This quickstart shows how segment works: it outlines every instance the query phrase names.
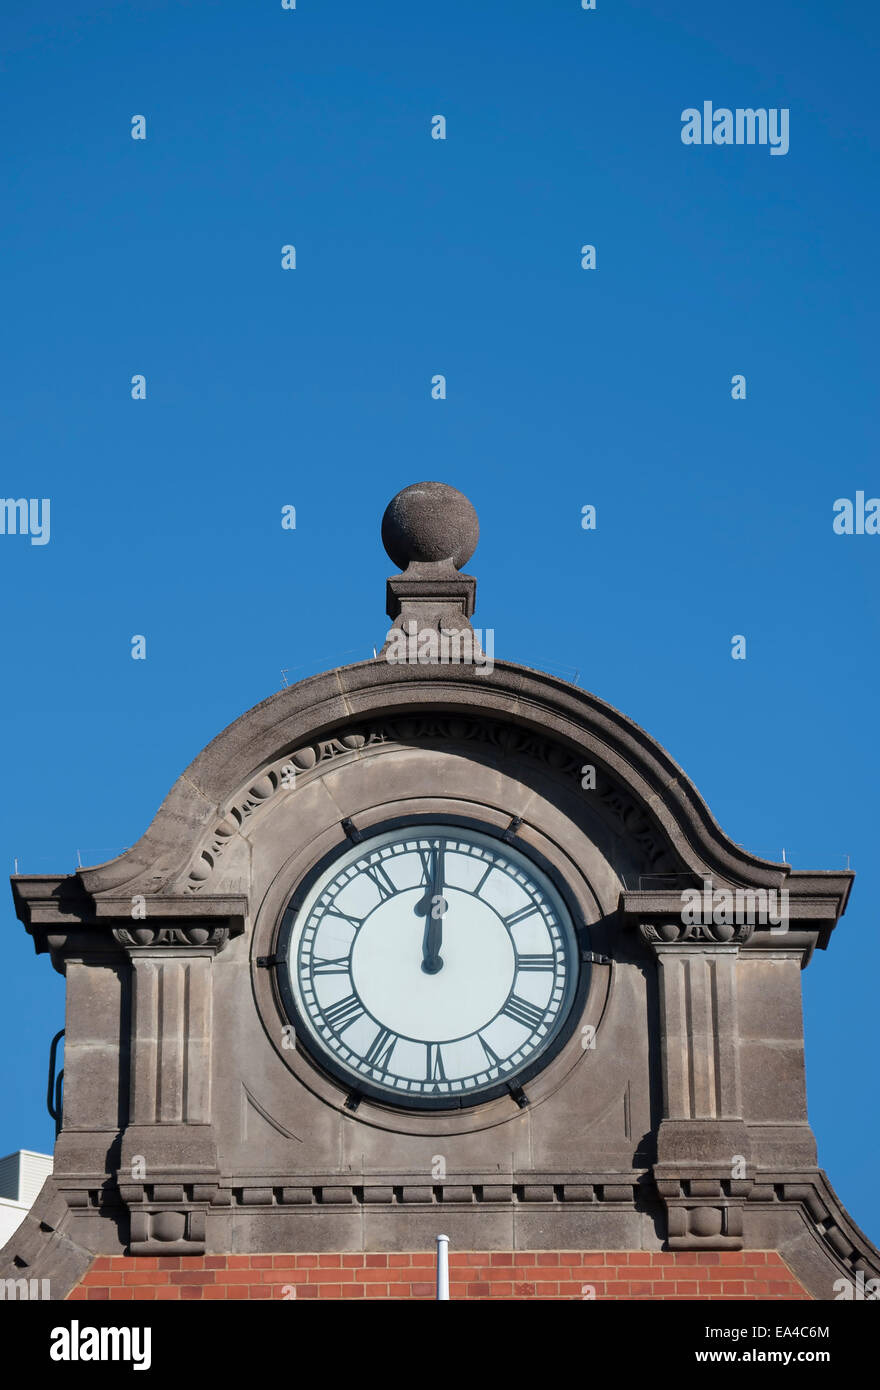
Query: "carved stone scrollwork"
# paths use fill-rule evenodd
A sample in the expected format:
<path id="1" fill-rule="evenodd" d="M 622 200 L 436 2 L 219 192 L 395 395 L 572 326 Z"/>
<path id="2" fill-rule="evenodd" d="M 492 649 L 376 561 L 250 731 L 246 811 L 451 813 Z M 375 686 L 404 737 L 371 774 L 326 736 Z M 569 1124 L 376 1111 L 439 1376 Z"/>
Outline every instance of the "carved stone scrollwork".
<path id="1" fill-rule="evenodd" d="M 229 939 L 229 928 L 225 927 L 195 925 L 191 926 L 145 926 L 113 927 L 113 937 L 122 946 L 128 948 L 174 947 L 207 949 L 217 954 L 224 948 Z"/>
<path id="2" fill-rule="evenodd" d="M 680 920 L 671 920 L 667 922 L 655 923 L 647 922 L 639 924 L 639 932 L 643 940 L 650 945 L 661 944 L 708 943 L 742 945 L 749 941 L 755 930 L 754 923 L 728 924 L 718 924 L 713 922 L 695 923 L 685 923 Z"/>
<path id="3" fill-rule="evenodd" d="M 300 777 L 307 778 L 338 758 L 355 755 L 366 749 L 376 752 L 417 743 L 438 744 L 461 743 L 484 747 L 494 755 L 529 759 L 561 777 L 581 785 L 585 755 L 531 730 L 499 720 L 479 720 L 457 715 L 418 714 L 372 723 L 295 749 L 267 767 L 227 809 L 196 856 L 185 885 L 186 893 L 200 893 L 211 878 L 228 844 L 248 818 L 278 795 L 294 791 Z M 588 794 L 611 821 L 635 843 L 642 852 L 646 869 L 661 874 L 676 867 L 669 845 L 648 813 L 600 767 L 594 768 L 595 784 Z"/>

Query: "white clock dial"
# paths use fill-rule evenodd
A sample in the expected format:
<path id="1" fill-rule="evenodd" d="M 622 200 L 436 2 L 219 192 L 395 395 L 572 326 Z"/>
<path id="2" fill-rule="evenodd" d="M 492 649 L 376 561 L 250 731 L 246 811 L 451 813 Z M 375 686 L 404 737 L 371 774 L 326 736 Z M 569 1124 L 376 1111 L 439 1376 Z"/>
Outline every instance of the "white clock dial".
<path id="1" fill-rule="evenodd" d="M 423 1104 L 452 1102 L 504 1086 L 533 1063 L 558 1034 L 571 1005 L 577 981 L 578 955 L 573 927 L 562 899 L 545 874 L 515 848 L 469 828 L 437 824 L 386 833 L 354 845 L 317 879 L 297 912 L 289 908 L 285 923 L 288 984 L 296 1014 L 315 1050 L 360 1088 Z"/>

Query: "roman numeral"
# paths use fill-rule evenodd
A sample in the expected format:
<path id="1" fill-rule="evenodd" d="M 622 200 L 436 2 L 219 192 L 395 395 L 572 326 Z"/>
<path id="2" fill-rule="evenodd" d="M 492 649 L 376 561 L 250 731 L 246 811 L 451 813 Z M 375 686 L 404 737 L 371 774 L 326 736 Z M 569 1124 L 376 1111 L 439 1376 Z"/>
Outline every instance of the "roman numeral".
<path id="1" fill-rule="evenodd" d="M 501 1012 L 515 1021 L 532 1030 L 536 1029 L 543 1020 L 545 1010 L 514 994 L 508 1000 Z"/>
<path id="2" fill-rule="evenodd" d="M 490 1067 L 498 1066 L 501 1060 L 484 1039 L 480 1033 L 477 1033 L 476 1036 L 483 1050 L 487 1062 Z"/>
<path id="3" fill-rule="evenodd" d="M 516 971 L 536 971 L 553 970 L 555 965 L 555 958 L 553 954 L 521 954 L 516 957 Z"/>
<path id="4" fill-rule="evenodd" d="M 439 840 L 427 849 L 418 846 L 417 850 L 422 866 L 424 881 L 428 885 L 432 880 L 434 863 L 436 859 L 442 873 L 447 841 Z"/>
<path id="5" fill-rule="evenodd" d="M 509 929 L 521 921 L 535 914 L 538 910 L 534 904 L 530 903 L 524 907 L 514 912 L 503 919 L 505 924 Z"/>
<path id="6" fill-rule="evenodd" d="M 350 994 L 324 1009 L 323 1014 L 326 1022 L 335 1032 L 341 1032 L 364 1015 L 365 1011 L 360 999 L 354 994 Z"/>
<path id="7" fill-rule="evenodd" d="M 494 863 L 490 863 L 473 890 L 472 891 L 474 896 L 479 896 L 484 885 L 489 876 L 495 867 Z"/>
<path id="8" fill-rule="evenodd" d="M 428 1043 L 427 1051 L 426 1079 L 431 1081 L 446 1080 L 442 1057 L 442 1049 L 440 1044 Z"/>
<path id="9" fill-rule="evenodd" d="M 366 1052 L 364 1059 L 371 1066 L 379 1070 L 387 1070 L 390 1057 L 399 1039 L 397 1035 L 387 1028 L 380 1028 L 375 1038 Z"/>
<path id="10" fill-rule="evenodd" d="M 334 917 L 345 922 L 356 930 L 360 928 L 364 919 L 352 916 L 334 907 L 327 910 L 326 915 L 327 918 Z"/>
<path id="11" fill-rule="evenodd" d="M 381 899 L 385 901 L 389 898 L 396 895 L 398 890 L 382 865 L 377 863 L 367 867 L 365 871 L 367 877 L 371 880 L 378 891 Z"/>
<path id="12" fill-rule="evenodd" d="M 312 957 L 311 975 L 325 975 L 346 974 L 350 973 L 351 958 L 350 955 L 337 958 L 326 958 Z"/>
<path id="13" fill-rule="evenodd" d="M 422 883 L 426 886 L 430 884 L 432 877 L 432 851 L 419 848 L 418 853 L 422 866 Z"/>

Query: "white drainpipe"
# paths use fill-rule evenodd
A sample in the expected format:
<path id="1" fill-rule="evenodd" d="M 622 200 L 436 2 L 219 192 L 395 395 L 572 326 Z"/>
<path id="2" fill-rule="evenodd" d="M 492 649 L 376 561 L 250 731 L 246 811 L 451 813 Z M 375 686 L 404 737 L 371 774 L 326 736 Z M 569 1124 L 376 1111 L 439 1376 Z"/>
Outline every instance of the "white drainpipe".
<path id="1" fill-rule="evenodd" d="M 437 1300 L 449 1300 L 449 1283 L 448 1248 L 449 1236 L 440 1234 L 436 1237 L 437 1243 L 437 1291 L 436 1296 Z"/>

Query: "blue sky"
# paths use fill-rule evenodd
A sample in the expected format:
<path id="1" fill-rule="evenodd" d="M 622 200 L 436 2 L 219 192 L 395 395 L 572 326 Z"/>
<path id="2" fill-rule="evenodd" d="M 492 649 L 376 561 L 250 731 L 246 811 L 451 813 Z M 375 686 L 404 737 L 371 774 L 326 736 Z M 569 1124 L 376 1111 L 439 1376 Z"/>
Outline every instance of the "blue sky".
<path id="1" fill-rule="evenodd" d="M 875 426 L 878 10 L 871 4 L 748 0 L 734 7 L 604 0 L 588 13 L 575 0 L 299 1 L 295 12 L 267 0 L 95 4 L 53 0 L 4 15 L 0 96 L 7 192 L 0 260 L 4 309 L 0 419 L 3 495 L 51 499 L 51 543 L 0 536 L 5 656 L 3 872 L 69 871 L 133 844 L 182 769 L 222 726 L 280 686 L 282 667 L 308 672 L 367 655 L 386 630 L 380 513 L 397 489 L 424 478 L 446 480 L 469 494 L 482 518 L 476 623 L 495 628 L 496 656 L 558 668 L 644 725 L 690 774 L 728 835 L 758 854 L 806 868 L 853 867 L 858 873 L 847 917 L 803 976 L 810 1111 L 822 1164 L 857 1222 L 880 1239 L 874 1025 L 880 956 L 876 924 L 878 537 L 833 534 L 833 501 L 880 491 Z M 44 1103 L 47 1042 L 63 1021 L 63 984 L 15 920 L 9 895 L 3 913 L 1 1152 L 52 1145 Z M 680 113 L 709 99 L 717 106 L 789 108 L 791 149 L 683 146 Z M 580 269 L 582 244 L 597 246 L 597 270 Z M 130 659 L 132 635 L 147 636 L 147 661 Z M 747 636 L 747 660 L 730 659 L 732 635 Z M 297 246 L 297 270 L 281 271 L 283 244 Z M 147 400 L 130 399 L 133 374 L 147 376 Z M 597 531 L 581 530 L 583 505 L 598 507 Z M 296 532 L 280 529 L 282 505 L 296 506 Z M 447 376 L 447 400 L 431 400 L 433 374 Z M 147 140 L 131 141 L 132 115 L 146 116 Z M 447 140 L 429 138 L 436 113 L 447 116 Z M 747 377 L 747 400 L 730 399 L 735 373 Z"/>

